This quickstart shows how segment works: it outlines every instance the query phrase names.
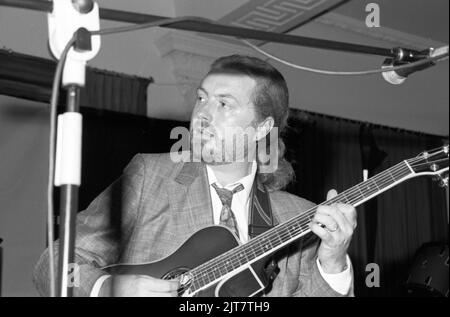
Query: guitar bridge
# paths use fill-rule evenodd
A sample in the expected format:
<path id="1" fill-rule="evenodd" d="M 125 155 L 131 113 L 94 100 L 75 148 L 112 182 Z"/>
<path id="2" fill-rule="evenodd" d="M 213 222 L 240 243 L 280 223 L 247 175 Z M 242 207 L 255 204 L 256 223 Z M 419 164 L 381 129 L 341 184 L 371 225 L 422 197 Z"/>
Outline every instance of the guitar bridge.
<path id="1" fill-rule="evenodd" d="M 181 275 L 179 281 L 180 279 L 180 287 L 178 290 L 178 295 L 181 296 L 185 296 L 189 295 L 189 290 L 193 282 L 193 275 L 189 273 L 187 273 Z"/>
<path id="2" fill-rule="evenodd" d="M 190 273 L 189 272 L 190 268 L 177 268 L 164 275 L 162 279 L 167 280 L 178 279 L 180 283 L 180 288 L 176 291 L 178 292 L 178 296 L 188 296 L 189 294 L 189 290 L 192 284 L 194 279 L 192 274 Z"/>

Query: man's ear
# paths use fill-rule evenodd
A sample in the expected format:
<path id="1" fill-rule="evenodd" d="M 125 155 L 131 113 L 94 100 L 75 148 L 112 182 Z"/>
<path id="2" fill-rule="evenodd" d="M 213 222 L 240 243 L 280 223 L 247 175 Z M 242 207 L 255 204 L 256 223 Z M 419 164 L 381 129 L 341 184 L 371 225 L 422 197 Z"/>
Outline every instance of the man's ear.
<path id="1" fill-rule="evenodd" d="M 273 117 L 270 116 L 265 119 L 265 120 L 258 124 L 257 128 L 256 129 L 255 141 L 259 141 L 268 135 L 272 129 L 274 125 L 274 121 Z"/>

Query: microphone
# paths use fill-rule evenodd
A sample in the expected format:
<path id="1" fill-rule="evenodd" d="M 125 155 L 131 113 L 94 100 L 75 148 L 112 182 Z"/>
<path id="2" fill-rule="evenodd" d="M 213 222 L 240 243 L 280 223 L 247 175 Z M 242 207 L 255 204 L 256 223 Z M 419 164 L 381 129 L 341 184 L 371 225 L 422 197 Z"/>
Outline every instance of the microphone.
<path id="1" fill-rule="evenodd" d="M 72 4 L 75 9 L 81 14 L 86 14 L 92 11 L 94 7 L 94 3 L 93 0 L 72 0 Z"/>
<path id="2" fill-rule="evenodd" d="M 393 58 L 386 59 L 382 65 L 382 69 L 388 69 L 394 66 L 400 66 L 405 65 L 422 60 L 430 58 L 438 58 L 430 62 L 412 66 L 392 71 L 383 72 L 382 75 L 385 80 L 391 84 L 395 85 L 399 85 L 405 82 L 406 78 L 411 74 L 418 71 L 434 66 L 441 56 L 443 59 L 448 57 L 449 49 L 449 45 L 435 49 L 431 49 L 421 52 L 417 54 L 412 51 L 402 49 L 398 49 L 398 54 L 397 58 L 391 59 Z"/>

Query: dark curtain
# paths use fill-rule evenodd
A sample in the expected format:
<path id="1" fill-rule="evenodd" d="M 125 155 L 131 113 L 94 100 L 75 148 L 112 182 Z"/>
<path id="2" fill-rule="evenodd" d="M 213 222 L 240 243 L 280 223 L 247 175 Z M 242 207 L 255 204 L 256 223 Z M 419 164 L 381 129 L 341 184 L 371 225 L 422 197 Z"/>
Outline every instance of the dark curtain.
<path id="1" fill-rule="evenodd" d="M 296 180 L 286 189 L 292 193 L 305 198 L 315 203 L 320 203 L 326 200 L 327 190 L 336 189 L 339 193 L 362 181 L 362 166 L 360 154 L 359 135 L 360 123 L 330 118 L 310 113 L 291 110 L 288 129 L 285 136 L 287 152 L 286 156 L 291 162 L 296 174 Z M 355 270 L 355 286 L 358 291 L 360 282 L 364 280 L 365 273 L 364 268 L 368 262 L 366 228 L 364 206 L 359 206 L 358 211 L 358 225 L 352 241 L 350 253 Z"/>
<path id="2" fill-rule="evenodd" d="M 445 191 L 428 177 L 420 177 L 408 181 L 382 194 L 378 199 L 378 213 L 377 217 L 378 227 L 375 243 L 375 263 L 380 263 L 381 283 L 379 289 L 372 289 L 369 294 L 380 296 L 400 296 L 405 294 L 405 282 L 408 278 L 410 266 L 415 252 L 419 247 L 428 242 L 441 242 L 448 245 L 448 224 Z M 431 149 L 442 145 L 441 139 L 424 135 L 408 133 L 387 129 L 378 129 L 373 132 L 380 147 L 389 154 L 379 169 L 383 170 L 406 158 L 413 157 L 427 149 Z"/>
<path id="3" fill-rule="evenodd" d="M 84 129 L 83 134 L 83 154 L 82 185 L 80 189 L 80 210 L 84 210 L 94 198 L 117 178 L 121 175 L 123 169 L 136 153 L 160 153 L 169 152 L 173 143 L 178 140 L 170 140 L 170 131 L 174 128 L 180 126 L 188 127 L 188 123 L 184 122 L 156 119 L 107 111 L 99 111 L 82 107 Z"/>
<path id="4" fill-rule="evenodd" d="M 441 146 L 443 141 L 441 137 L 415 133 L 326 116 L 292 109 L 289 121 L 289 127 L 284 136 L 286 143 L 288 159 L 293 163 L 297 178 L 288 188 L 288 191 L 317 203 L 324 201 L 328 190 L 334 188 L 340 192 L 363 181 L 362 169 L 369 167 L 371 174 L 378 173 L 405 159 L 414 157 L 424 150 Z M 349 251 L 355 270 L 355 295 L 360 296 L 406 296 L 405 284 L 414 254 L 421 245 L 427 242 L 448 242 L 448 224 L 445 191 L 429 178 L 420 177 L 405 182 L 358 207 L 358 224 Z M 364 146 L 361 141 L 367 139 L 360 127 L 368 127 L 372 136 L 371 153 L 378 156 L 378 166 L 367 166 L 362 153 Z M 370 263 L 377 263 L 380 269 L 380 287 L 367 287 L 365 281 L 367 274 L 366 265 Z"/>
<path id="5" fill-rule="evenodd" d="M 80 102 L 81 106 L 93 108 L 101 110 L 107 110 L 145 116 L 147 112 L 147 86 L 152 82 L 152 78 L 143 78 L 87 67 L 86 72 L 86 88 L 82 89 Z M 0 49 L 0 94 L 27 99 L 35 101 L 50 102 L 52 84 L 56 63 L 55 61 Z M 60 91 L 60 105 L 65 104 L 65 92 L 62 88 Z"/>

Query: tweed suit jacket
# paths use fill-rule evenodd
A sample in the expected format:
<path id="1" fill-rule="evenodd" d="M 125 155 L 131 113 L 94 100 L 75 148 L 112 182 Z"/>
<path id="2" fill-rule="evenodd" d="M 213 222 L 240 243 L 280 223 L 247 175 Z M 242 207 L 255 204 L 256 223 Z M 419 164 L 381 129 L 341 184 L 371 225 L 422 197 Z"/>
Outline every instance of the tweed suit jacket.
<path id="1" fill-rule="evenodd" d="M 123 174 L 91 203 L 86 210 L 79 213 L 77 217 L 75 260 L 79 268 L 79 286 L 74 288 L 74 296 L 89 296 L 93 286 L 98 278 L 106 274 L 100 267 L 120 263 L 139 263 L 156 261 L 172 253 L 195 232 L 205 227 L 213 225 L 213 214 L 206 169 L 203 163 L 174 163 L 168 154 L 137 154 L 125 169 Z M 316 263 L 317 242 L 302 247 L 301 241 L 284 248 L 277 259 L 280 271 L 270 291 L 265 296 L 342 296 L 331 288 L 321 276 Z M 282 191 L 274 191 L 269 194 L 272 209 L 276 222 L 282 222 L 312 207 L 313 203 Z M 35 268 L 33 279 L 40 294 L 44 296 L 49 295 L 48 250 L 44 251 Z M 55 253 L 57 258 L 58 240 L 55 244 Z"/>

